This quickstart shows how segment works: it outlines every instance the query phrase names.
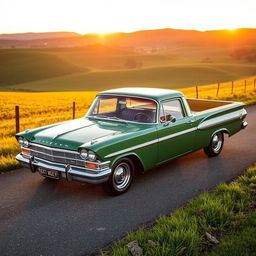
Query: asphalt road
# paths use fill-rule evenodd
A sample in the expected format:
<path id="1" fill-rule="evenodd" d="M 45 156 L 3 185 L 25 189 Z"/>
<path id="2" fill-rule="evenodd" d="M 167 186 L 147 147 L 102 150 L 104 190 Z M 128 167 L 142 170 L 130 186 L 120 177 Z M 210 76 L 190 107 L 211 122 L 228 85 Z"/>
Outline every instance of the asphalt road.
<path id="1" fill-rule="evenodd" d="M 107 245 L 112 241 L 123 236 L 129 231 L 135 230 L 138 226 L 152 221 L 160 215 L 168 213 L 204 191 L 212 188 L 221 182 L 229 181 L 241 174 L 245 169 L 256 161 L 256 106 L 248 108 L 247 120 L 249 124 L 248 128 L 230 138 L 226 137 L 224 148 L 220 156 L 210 159 L 205 156 L 202 150 L 186 156 L 154 169 L 137 177 L 128 193 L 118 197 L 110 197 L 106 195 L 100 185 L 81 184 L 77 182 L 69 183 L 64 180 L 57 182 L 50 182 L 37 174 L 32 174 L 28 169 L 21 169 L 0 175 L 0 255 L 40 255 L 44 256 L 59 255 L 88 255 Z"/>

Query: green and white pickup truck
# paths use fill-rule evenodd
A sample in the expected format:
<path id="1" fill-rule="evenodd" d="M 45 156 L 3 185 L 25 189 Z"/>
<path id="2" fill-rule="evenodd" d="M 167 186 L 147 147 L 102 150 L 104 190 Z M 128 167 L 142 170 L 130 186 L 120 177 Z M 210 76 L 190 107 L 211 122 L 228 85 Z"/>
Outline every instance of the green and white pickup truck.
<path id="1" fill-rule="evenodd" d="M 210 157 L 216 156 L 221 152 L 224 142 L 224 134 L 231 136 L 247 126 L 245 119 L 247 113 L 243 103 L 235 102 L 194 99 L 186 99 L 181 92 L 170 90 L 146 88 L 122 88 L 99 93 L 85 116 L 75 120 L 63 122 L 25 131 L 17 134 L 16 137 L 21 147 L 21 153 L 17 155 L 16 159 L 33 172 L 37 172 L 46 178 L 57 179 L 64 178 L 68 181 L 78 181 L 98 184 L 102 182 L 109 192 L 116 195 L 123 193 L 131 186 L 135 172 L 140 170 L 145 171 L 181 156 L 203 148 L 206 154 Z"/>

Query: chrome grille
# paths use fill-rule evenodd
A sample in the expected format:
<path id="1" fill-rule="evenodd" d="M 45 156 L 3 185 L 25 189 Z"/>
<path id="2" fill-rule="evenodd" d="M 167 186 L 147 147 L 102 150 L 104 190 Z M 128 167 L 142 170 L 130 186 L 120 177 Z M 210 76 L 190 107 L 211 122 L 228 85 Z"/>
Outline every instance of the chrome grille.
<path id="1" fill-rule="evenodd" d="M 31 155 L 38 158 L 54 162 L 68 164 L 83 166 L 84 166 L 84 161 L 80 159 L 79 153 L 78 152 L 61 149 L 47 147 L 36 144 L 31 144 L 30 148 L 31 152 Z"/>

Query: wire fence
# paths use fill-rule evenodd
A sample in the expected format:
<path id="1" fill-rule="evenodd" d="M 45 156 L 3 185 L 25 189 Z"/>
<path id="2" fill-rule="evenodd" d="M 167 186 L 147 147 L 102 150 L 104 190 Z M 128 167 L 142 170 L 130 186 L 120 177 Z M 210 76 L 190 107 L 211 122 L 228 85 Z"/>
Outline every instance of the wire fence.
<path id="1" fill-rule="evenodd" d="M 244 94 L 256 90 L 256 78 L 250 78 L 245 80 L 233 81 L 201 86 L 197 86 L 188 88 L 184 88 L 178 89 L 181 91 L 188 97 L 203 98 L 213 98 L 211 99 L 222 97 L 226 97 L 234 95 Z"/>

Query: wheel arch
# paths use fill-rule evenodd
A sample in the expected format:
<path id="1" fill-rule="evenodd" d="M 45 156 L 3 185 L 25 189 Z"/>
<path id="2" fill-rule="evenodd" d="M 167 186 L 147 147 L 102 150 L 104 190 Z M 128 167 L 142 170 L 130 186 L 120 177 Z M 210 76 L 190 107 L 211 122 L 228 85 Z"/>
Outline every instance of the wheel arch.
<path id="1" fill-rule="evenodd" d="M 214 135 L 215 134 L 219 132 L 223 132 L 221 133 L 226 134 L 229 136 L 230 136 L 230 131 L 226 128 L 221 128 L 217 129 L 215 131 L 215 129 L 208 133 L 211 135 L 209 137 L 207 136 L 206 142 L 204 146 L 204 147 L 209 145 Z"/>
<path id="2" fill-rule="evenodd" d="M 215 157 L 219 155 L 222 150 L 224 143 L 224 133 L 228 133 L 229 132 L 225 129 L 218 129 L 213 132 L 211 138 L 210 136 L 210 141 L 208 145 L 209 146 L 204 147 L 203 149 L 205 153 L 208 157 Z M 219 134 L 221 135 L 216 135 Z"/>
<path id="3" fill-rule="evenodd" d="M 219 132 L 221 132 L 225 134 L 228 134 L 230 136 L 231 133 L 230 132 L 227 128 L 220 128 L 218 129 L 213 131 L 210 137 L 211 140 L 214 135 L 215 134 Z"/>
<path id="4" fill-rule="evenodd" d="M 139 171 L 139 172 L 143 172 L 145 168 L 143 164 L 143 161 L 141 159 L 136 153 L 132 152 L 133 153 L 129 152 L 131 153 L 123 154 L 119 155 L 112 161 L 111 166 L 112 167 L 120 160 L 123 158 L 128 158 L 133 162 L 135 170 L 134 169 L 135 173 Z"/>

